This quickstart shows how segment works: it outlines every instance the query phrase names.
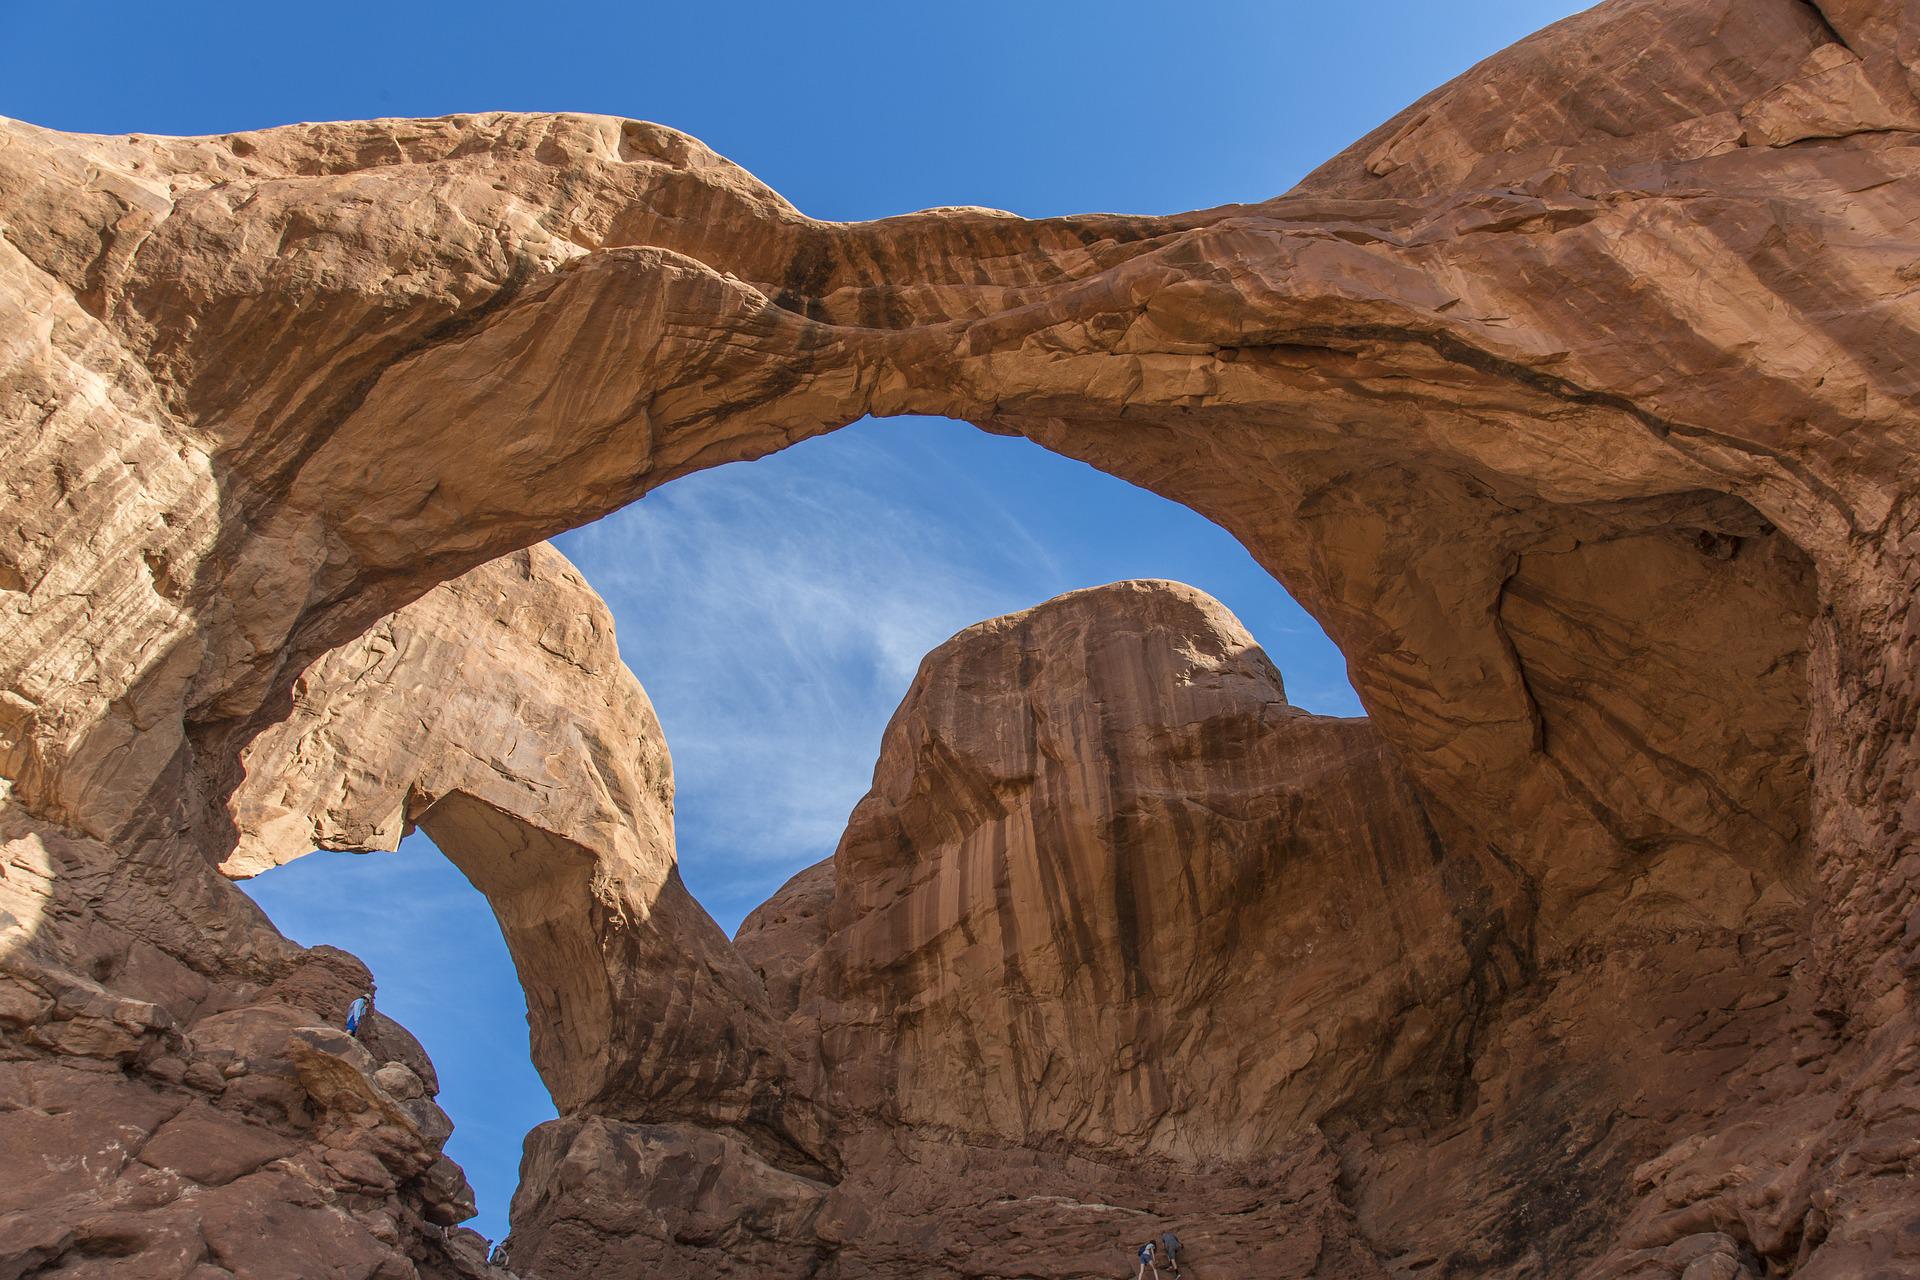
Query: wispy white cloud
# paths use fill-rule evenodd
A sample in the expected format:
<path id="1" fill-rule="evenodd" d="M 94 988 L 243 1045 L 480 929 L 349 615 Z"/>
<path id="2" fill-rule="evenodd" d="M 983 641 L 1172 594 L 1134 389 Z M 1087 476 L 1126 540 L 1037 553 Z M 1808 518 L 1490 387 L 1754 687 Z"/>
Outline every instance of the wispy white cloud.
<path id="1" fill-rule="evenodd" d="M 930 510 L 914 501 L 927 477 L 910 474 L 898 454 L 856 440 L 705 472 L 676 482 L 560 543 L 614 610 L 623 655 L 654 698 L 673 754 L 679 786 L 678 831 L 685 875 L 726 925 L 797 867 L 828 855 L 870 779 L 882 731 L 926 652 L 966 625 L 1043 599 L 1059 569 L 1018 515 L 983 494 L 971 494 L 962 509 Z"/>
<path id="2" fill-rule="evenodd" d="M 1339 656 L 1316 626 L 1225 532 L 1184 508 L 1021 441 L 989 440 L 953 424 L 896 422 L 859 426 L 755 462 L 695 473 L 558 542 L 612 607 L 624 657 L 654 698 L 673 755 L 678 786 L 677 833 L 684 876 L 704 905 L 729 929 L 794 871 L 830 854 L 870 779 L 882 732 L 924 655 L 959 629 L 1072 589 L 1133 576 L 1177 577 L 1213 592 L 1285 650 L 1269 647 L 1298 705 L 1339 715 L 1357 711 Z"/>

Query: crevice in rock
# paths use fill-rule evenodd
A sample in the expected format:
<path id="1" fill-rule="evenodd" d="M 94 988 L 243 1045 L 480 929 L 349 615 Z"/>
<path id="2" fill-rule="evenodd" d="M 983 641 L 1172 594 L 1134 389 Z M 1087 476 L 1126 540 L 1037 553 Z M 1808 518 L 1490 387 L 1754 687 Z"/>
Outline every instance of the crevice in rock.
<path id="1" fill-rule="evenodd" d="M 1819 0 L 1799 0 L 1817 24 L 1828 41 L 1852 52 L 1858 54 L 1825 12 Z"/>

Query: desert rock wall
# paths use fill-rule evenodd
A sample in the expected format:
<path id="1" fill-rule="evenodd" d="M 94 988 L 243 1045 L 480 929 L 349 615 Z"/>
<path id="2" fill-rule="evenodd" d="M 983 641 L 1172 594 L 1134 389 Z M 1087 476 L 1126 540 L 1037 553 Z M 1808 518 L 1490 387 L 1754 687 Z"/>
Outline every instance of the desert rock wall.
<path id="1" fill-rule="evenodd" d="M 1240 624 L 1209 598 L 1173 583 L 1126 583 L 1072 594 L 962 633 L 927 657 L 882 743 L 873 792 L 856 809 L 833 861 L 835 885 L 825 944 L 806 972 L 797 1013 L 817 1022 L 821 1080 L 884 1120 L 1180 1159 L 1251 1159 L 1353 1096 L 1387 1088 L 1449 1092 L 1468 1038 L 1470 976 L 1502 986 L 1518 977 L 1468 949 L 1476 935 L 1493 929 L 1474 861 L 1447 858 L 1410 783 L 1366 722 L 1311 717 L 1286 704 L 1279 674 Z"/>
<path id="2" fill-rule="evenodd" d="M 1700 1155 L 1788 1165 L 1761 1116 L 1792 1107 L 1803 1124 L 1834 1124 L 1821 1074 L 1837 1043 L 1810 1003 L 1808 911 L 1800 885 L 1758 857 L 1738 884 L 1677 855 L 1642 875 L 1642 913 L 1599 923 L 1580 947 L 1545 959 L 1530 914 L 1506 915 L 1475 861 L 1442 847 L 1418 791 L 1366 721 L 1313 717 L 1287 705 L 1279 675 L 1233 616 L 1191 587 L 1141 581 L 1075 593 L 965 631 L 929 655 L 885 736 L 874 782 L 832 860 L 802 874 L 745 922 L 735 943 L 786 1007 L 790 1061 L 835 1115 L 841 1179 L 812 1195 L 838 1274 L 889 1274 L 885 1241 L 920 1237 L 953 1213 L 984 1237 L 1018 1239 L 1022 1274 L 1073 1276 L 1120 1232 L 1169 1221 L 1210 1268 L 1292 1275 L 1376 1274 L 1662 1275 L 1670 1258 L 1724 1257 L 1734 1269 L 1802 1249 L 1801 1211 L 1744 1186 L 1747 1231 L 1665 1252 L 1679 1223 L 1733 1213 L 1727 1202 L 1698 1204 Z M 578 1220 L 526 1190 L 516 1228 L 533 1248 L 578 1233 Z M 975 1188 L 1009 1176 L 1010 1157 L 1046 1193 L 979 1201 Z M 1621 1226 L 1659 1201 L 1651 1187 L 1685 1205 L 1642 1239 Z M 944 1259 L 933 1274 L 992 1275 L 1005 1258 Z M 1829 1135 L 1832 1177 L 1860 1134 Z M 1343 1242 L 1331 1256 L 1304 1249 L 1328 1230 Z"/>
<path id="3" fill-rule="evenodd" d="M 664 736 L 645 692 L 620 660 L 607 607 L 558 552 L 543 544 L 484 565 L 430 593 L 308 668 L 295 687 L 291 711 L 249 744 L 241 762 L 246 777 L 227 803 L 239 836 L 221 869 L 247 875 L 317 848 L 390 849 L 417 822 L 486 897 L 499 920 L 527 994 L 535 1062 L 563 1111 L 591 1105 L 613 1114 L 766 1120 L 780 1105 L 772 1026 L 760 984 L 679 881 L 674 850 L 672 772 Z"/>
<path id="4" fill-rule="evenodd" d="M 1725 1042 L 1755 1045 L 1747 1084 L 1635 1105 L 1700 1127 L 1649 1164 L 1632 1164 L 1660 1127 L 1579 1128 L 1630 1074 L 1569 1088 L 1565 1140 L 1519 1150 L 1479 1140 L 1518 1197 L 1552 1150 L 1576 1154 L 1539 1222 L 1628 1223 L 1529 1257 L 1525 1217 L 1475 1266 L 1550 1269 L 1584 1257 L 1673 1275 L 1696 1234 L 1740 1267 L 1896 1267 L 1914 1078 L 1920 654 L 1913 219 L 1920 173 L 1913 6 L 1895 0 L 1609 0 L 1471 69 L 1271 201 L 1162 218 L 1099 215 L 1038 221 L 952 208 L 857 224 L 818 223 L 689 137 L 639 122 L 560 114 L 321 124 L 201 139 L 82 137 L 0 122 L 0 463 L 10 520 L 0 526 L 0 763 L 7 821 L 31 836 L 19 949 L 44 938 L 53 962 L 132 939 L 211 981 L 266 985 L 292 959 L 211 870 L 237 855 L 248 746 L 294 714 L 303 672 L 449 581 L 698 468 L 765 453 L 868 414 L 943 413 L 1030 438 L 1187 504 L 1230 529 L 1323 623 L 1345 653 L 1375 735 L 1410 783 L 1450 864 L 1470 864 L 1540 1003 L 1506 1023 L 1517 1045 L 1601 1045 L 1567 986 L 1606 971 L 1679 1000 L 1677 1051 L 1699 1059 L 1725 992 L 1697 982 L 1696 944 L 1755 965 Z M 613 902 L 677 901 L 645 797 L 612 804 L 636 836 L 574 840 L 473 781 L 420 775 L 447 837 L 494 886 L 504 921 L 545 910 L 502 870 L 519 858 L 576 865 L 558 896 L 607 910 L 578 937 L 633 938 L 635 972 L 678 973 L 692 944 L 720 1005 L 746 975 L 686 911 L 681 927 L 626 932 Z M 834 1171 L 796 1153 L 775 1051 L 715 1058 L 742 1142 L 802 1179 Z M 612 1056 L 561 1086 L 632 1125 L 676 1105 L 647 1083 L 623 1103 Z M 1402 1143 L 1367 1165 L 1340 1134 L 1380 1131 L 1344 1109 L 1323 1117 L 1345 1183 L 1417 1175 Z M 1088 1134 L 1137 1134 L 1159 1101 L 1085 1119 Z M 1468 1115 L 1510 1077 L 1476 1056 Z M 1380 1238 L 1425 1230 L 1375 1209 L 1355 1219 Z M 392 830 L 390 793 L 349 841 Z M 597 884 L 586 863 L 635 868 L 621 889 Z M 1540 1079 L 1579 1077 L 1549 1054 Z"/>

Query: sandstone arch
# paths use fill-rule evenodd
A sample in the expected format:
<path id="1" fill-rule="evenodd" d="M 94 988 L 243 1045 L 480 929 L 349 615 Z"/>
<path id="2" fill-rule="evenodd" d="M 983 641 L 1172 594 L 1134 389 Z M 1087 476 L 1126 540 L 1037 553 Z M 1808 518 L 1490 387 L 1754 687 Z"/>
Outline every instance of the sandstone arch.
<path id="1" fill-rule="evenodd" d="M 1580 833 L 1580 859 L 1611 860 L 1613 841 L 1534 753 L 1534 712 L 1497 626 L 1476 624 L 1516 555 L 1584 519 L 1702 491 L 1735 493 L 1821 565 L 1841 665 L 1870 662 L 1900 569 L 1910 405 L 1893 367 L 1851 355 L 1905 341 L 1892 262 L 1869 245 L 1898 235 L 1905 115 L 1890 66 L 1852 55 L 1805 4 L 1689 4 L 1657 23 L 1671 98 L 1618 103 L 1603 66 L 1644 39 L 1643 5 L 1603 6 L 1490 61 L 1272 203 L 1165 219 L 1087 218 L 1037 224 L 959 210 L 843 227 L 813 223 L 690 140 L 647 126 L 566 116 L 321 127 L 223 139 L 76 144 L 20 126 L 11 135 L 15 276 L 58 325 L 46 355 L 118 352 L 108 386 L 137 400 L 186 506 L 137 525 L 49 501 L 73 523 L 114 526 L 145 551 L 114 562 L 131 655 L 89 684 L 57 680 L 77 659 L 50 640 L 14 676 L 21 799 L 100 831 L 122 829 L 170 758 L 161 707 L 185 702 L 192 734 L 220 740 L 303 662 L 444 577 L 625 500 L 687 468 L 762 451 L 867 412 L 945 412 L 1032 437 L 1181 499 L 1232 528 L 1322 619 L 1350 655 L 1362 696 L 1432 788 L 1445 776 L 1455 837 L 1498 846 L 1531 876 L 1550 878 L 1550 859 L 1499 813 L 1513 793 L 1539 793 L 1537 822 Z M 1481 139 L 1476 94 L 1525 94 L 1549 76 L 1569 103 L 1607 104 L 1611 133 L 1564 109 L 1523 117 L 1497 146 Z M 22 583 L 88 574 L 30 535 L 13 556 Z M 1679 503 L 1630 522 L 1723 534 L 1724 507 Z M 76 632 L 58 607 L 30 612 L 17 633 Z M 505 434 L 482 468 L 466 446 L 483 422 Z M 1804 64 L 1838 59 L 1819 97 L 1802 98 Z M 79 144 L 99 176 L 77 185 L 63 178 Z M 166 506 L 169 484 L 152 479 L 140 501 Z M 54 394 L 55 416 L 93 409 Z M 1710 301 L 1684 282 L 1725 281 Z"/>
<path id="2" fill-rule="evenodd" d="M 1273 202 L 1163 218 L 1095 216 L 1032 223 L 981 210 L 942 210 L 860 225 L 817 224 L 687 137 L 640 123 L 560 115 L 311 126 L 211 139 L 82 139 L 8 123 L 0 151 L 0 378 L 16 526 L 0 532 L 0 759 L 22 815 L 115 847 L 128 883 L 178 885 L 131 925 L 187 956 L 195 937 L 158 922 L 230 851 L 222 817 L 244 744 L 284 715 L 292 681 L 311 661 L 442 582 L 705 464 L 760 453 L 868 413 L 938 412 L 1024 435 L 1187 503 L 1232 530 L 1330 630 L 1377 725 L 1423 789 L 1445 845 L 1473 855 L 1545 959 L 1568 958 L 1620 916 L 1655 922 L 1762 877 L 1805 903 L 1816 957 L 1800 988 L 1841 1033 L 1844 1073 L 1912 1034 L 1915 889 L 1916 560 L 1913 248 L 1916 17 L 1891 0 L 1613 0 L 1516 46 L 1423 100 Z M 1662 613 L 1646 598 L 1703 585 L 1712 635 L 1737 634 L 1750 683 L 1725 680 L 1722 652 L 1668 650 L 1657 682 L 1635 668 Z M 1795 733 L 1803 688 L 1811 788 L 1737 764 L 1743 741 L 1770 752 Z M 1599 787 L 1586 753 L 1637 761 L 1659 798 Z M 1591 565 L 1622 553 L 1653 574 L 1631 599 L 1596 585 Z M 1723 732 L 1668 705 L 1678 679 Z"/>
<path id="3" fill-rule="evenodd" d="M 526 992 L 534 1061 L 560 1110 L 740 1125 L 787 1161 L 804 1164 L 805 1107 L 784 1121 L 786 1078 L 760 985 L 678 879 L 673 840 L 673 783 L 666 743 L 645 692 L 620 660 L 607 608 L 560 553 L 542 544 L 483 566 L 429 593 L 304 673 L 289 715 L 250 743 L 242 762 L 246 777 L 229 802 L 239 840 L 221 868 L 229 875 L 250 875 L 315 849 L 392 850 L 416 822 L 486 898 L 502 928 Z"/>

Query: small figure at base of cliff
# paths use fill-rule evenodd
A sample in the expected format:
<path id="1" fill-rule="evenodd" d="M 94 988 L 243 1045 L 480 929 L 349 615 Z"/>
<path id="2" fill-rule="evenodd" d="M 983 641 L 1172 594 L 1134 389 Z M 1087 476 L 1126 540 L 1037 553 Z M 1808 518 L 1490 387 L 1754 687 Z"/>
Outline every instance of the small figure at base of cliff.
<path id="1" fill-rule="evenodd" d="M 1136 1275 L 1136 1280 L 1141 1280 L 1150 1274 L 1157 1280 L 1159 1275 L 1155 1261 L 1155 1243 L 1150 1240 L 1140 1246 L 1138 1252 L 1139 1268 Z"/>

